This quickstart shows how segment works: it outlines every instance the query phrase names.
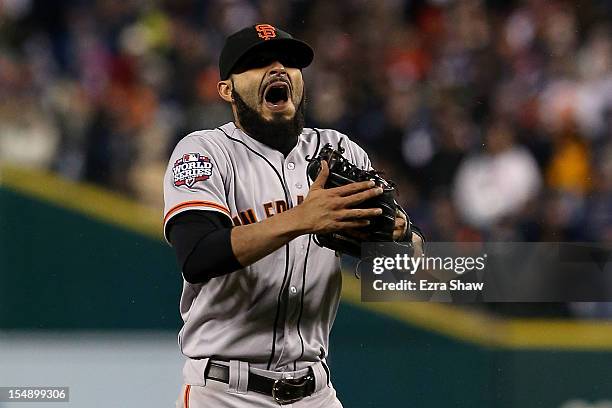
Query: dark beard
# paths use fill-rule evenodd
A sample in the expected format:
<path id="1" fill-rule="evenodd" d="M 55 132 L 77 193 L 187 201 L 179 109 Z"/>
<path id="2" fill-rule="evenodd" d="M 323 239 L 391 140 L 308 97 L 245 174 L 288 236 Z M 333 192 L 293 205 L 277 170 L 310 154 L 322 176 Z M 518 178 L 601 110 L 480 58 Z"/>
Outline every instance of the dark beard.
<path id="1" fill-rule="evenodd" d="M 253 109 L 243 100 L 235 89 L 232 89 L 232 96 L 236 104 L 237 117 L 243 129 L 249 136 L 270 147 L 281 152 L 285 156 L 296 146 L 298 137 L 301 133 L 304 127 L 304 96 L 300 102 L 293 118 L 288 120 L 280 118 L 269 121 L 264 120 L 257 111 Z"/>

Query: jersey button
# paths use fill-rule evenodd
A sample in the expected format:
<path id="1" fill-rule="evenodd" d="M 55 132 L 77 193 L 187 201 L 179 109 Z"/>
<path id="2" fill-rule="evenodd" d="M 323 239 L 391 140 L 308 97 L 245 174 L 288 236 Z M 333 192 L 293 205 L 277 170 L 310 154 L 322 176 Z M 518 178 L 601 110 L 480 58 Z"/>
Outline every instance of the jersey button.
<path id="1" fill-rule="evenodd" d="M 296 183 L 295 186 L 297 189 L 300 189 L 304 186 L 300 183 Z"/>
<path id="2" fill-rule="evenodd" d="M 287 163 L 287 167 L 290 171 L 291 170 L 295 169 L 295 163 L 291 162 Z"/>
<path id="3" fill-rule="evenodd" d="M 290 292 L 293 294 L 296 294 L 297 292 L 297 288 L 295 286 L 291 286 L 290 288 Z"/>

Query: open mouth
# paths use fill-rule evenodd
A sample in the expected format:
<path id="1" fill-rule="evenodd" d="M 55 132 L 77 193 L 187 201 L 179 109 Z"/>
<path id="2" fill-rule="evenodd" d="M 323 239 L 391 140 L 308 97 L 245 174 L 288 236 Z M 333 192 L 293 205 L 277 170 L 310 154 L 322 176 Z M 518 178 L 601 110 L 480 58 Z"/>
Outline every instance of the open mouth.
<path id="1" fill-rule="evenodd" d="M 276 81 L 267 86 L 264 92 L 263 98 L 266 105 L 269 109 L 275 110 L 282 109 L 289 100 L 290 89 L 288 83 L 281 81 Z"/>

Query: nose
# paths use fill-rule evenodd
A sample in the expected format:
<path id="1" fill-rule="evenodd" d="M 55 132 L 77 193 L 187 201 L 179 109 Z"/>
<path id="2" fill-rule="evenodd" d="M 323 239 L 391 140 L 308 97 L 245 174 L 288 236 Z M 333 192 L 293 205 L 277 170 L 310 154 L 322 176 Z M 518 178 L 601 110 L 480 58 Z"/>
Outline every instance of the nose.
<path id="1" fill-rule="evenodd" d="M 270 76 L 287 76 L 287 72 L 283 64 L 279 61 L 275 61 L 270 64 L 269 72 L 268 70 L 268 72 Z"/>

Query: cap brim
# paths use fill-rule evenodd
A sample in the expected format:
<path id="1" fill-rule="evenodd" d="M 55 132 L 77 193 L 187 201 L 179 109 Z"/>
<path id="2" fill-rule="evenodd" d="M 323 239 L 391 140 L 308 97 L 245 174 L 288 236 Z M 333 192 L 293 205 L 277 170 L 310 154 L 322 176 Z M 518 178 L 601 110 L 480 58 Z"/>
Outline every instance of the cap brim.
<path id="1" fill-rule="evenodd" d="M 296 68 L 304 68 L 310 65 L 314 57 L 314 51 L 306 42 L 292 38 L 277 38 L 254 44 L 245 50 L 241 56 L 235 60 L 226 73 L 222 73 L 222 79 L 228 79 L 231 74 L 239 63 L 241 61 L 251 53 L 264 49 L 274 49 L 282 55 L 292 55 L 297 65 Z"/>

